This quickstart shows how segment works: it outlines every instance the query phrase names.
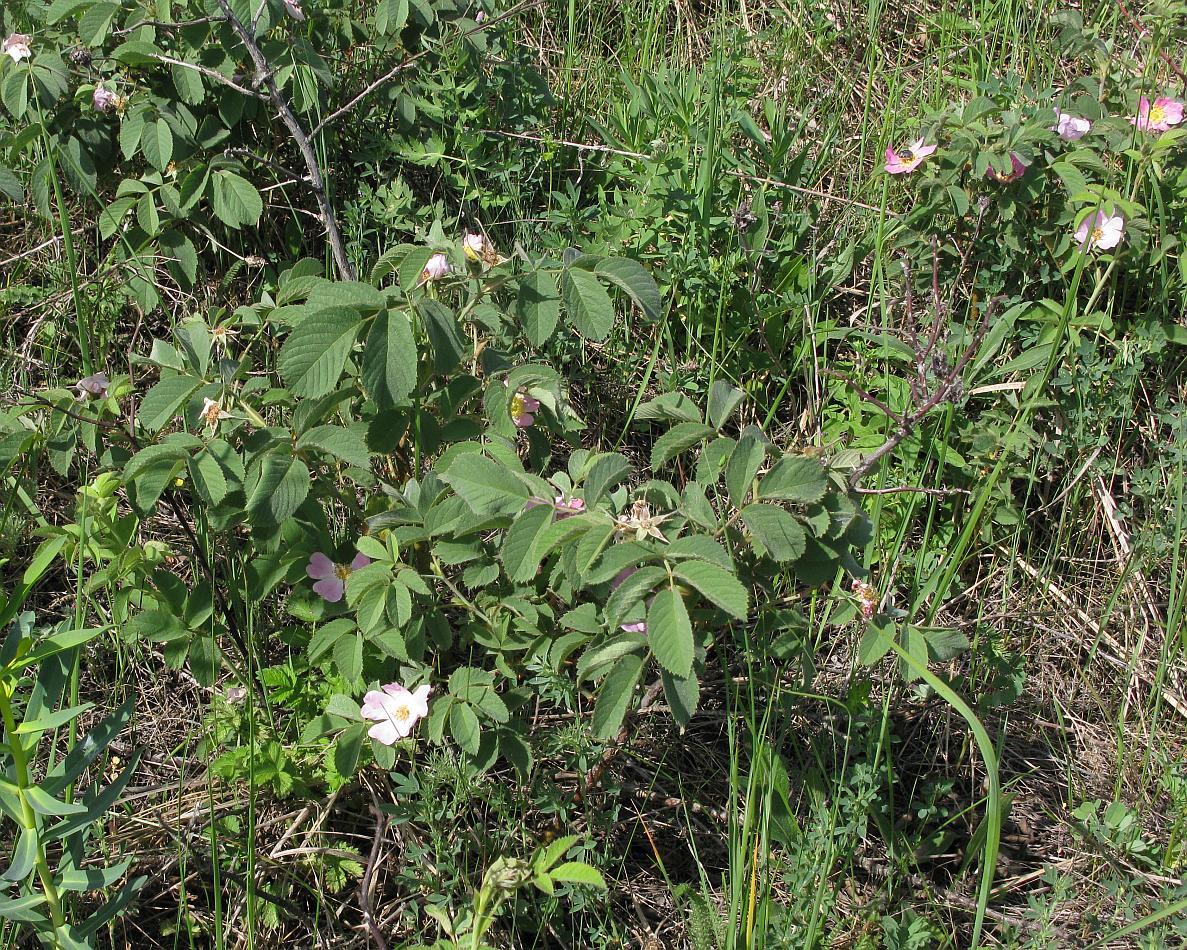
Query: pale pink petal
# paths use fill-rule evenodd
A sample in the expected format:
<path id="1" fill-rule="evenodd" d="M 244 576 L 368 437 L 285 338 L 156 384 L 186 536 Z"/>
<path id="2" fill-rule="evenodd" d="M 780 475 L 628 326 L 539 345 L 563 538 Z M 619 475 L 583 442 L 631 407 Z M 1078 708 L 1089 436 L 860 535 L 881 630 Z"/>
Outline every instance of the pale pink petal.
<path id="1" fill-rule="evenodd" d="M 382 687 L 384 693 L 389 697 L 398 697 L 402 698 L 409 695 L 409 691 L 402 685 L 395 683 L 390 683 Z"/>
<path id="2" fill-rule="evenodd" d="M 382 744 L 390 746 L 395 744 L 402 736 L 400 731 L 396 724 L 389 719 L 386 719 L 373 725 L 368 731 L 368 736 Z"/>
<path id="3" fill-rule="evenodd" d="M 335 565 L 324 553 L 318 552 L 311 556 L 307 568 L 307 573 L 310 578 L 315 579 L 326 579 L 335 576 Z"/>
<path id="4" fill-rule="evenodd" d="M 1161 108 L 1163 113 L 1161 124 L 1167 126 L 1180 124 L 1183 120 L 1184 108 L 1182 103 L 1176 100 L 1165 98 L 1160 98 L 1155 101 L 1155 106 Z"/>
<path id="5" fill-rule="evenodd" d="M 370 558 L 361 553 L 358 553 L 351 562 L 350 567 L 351 571 L 356 571 L 371 564 Z"/>
<path id="6" fill-rule="evenodd" d="M 313 585 L 313 590 L 330 603 L 337 603 L 343 598 L 345 586 L 344 582 L 336 576 L 332 576 L 318 581 Z"/>
<path id="7" fill-rule="evenodd" d="M 415 689 L 412 694 L 409 702 L 410 708 L 413 714 L 413 722 L 427 715 L 428 711 L 427 701 L 432 691 L 428 684 L 423 684 Z"/>
<path id="8" fill-rule="evenodd" d="M 534 424 L 534 416 L 526 412 L 514 417 L 513 421 L 516 426 L 520 428 L 527 428 Z"/>
<path id="9" fill-rule="evenodd" d="M 361 716 L 366 719 L 377 720 L 383 720 L 388 717 L 383 707 L 383 703 L 385 699 L 385 694 L 376 690 L 372 690 L 365 694 L 364 701 L 360 709 Z"/>

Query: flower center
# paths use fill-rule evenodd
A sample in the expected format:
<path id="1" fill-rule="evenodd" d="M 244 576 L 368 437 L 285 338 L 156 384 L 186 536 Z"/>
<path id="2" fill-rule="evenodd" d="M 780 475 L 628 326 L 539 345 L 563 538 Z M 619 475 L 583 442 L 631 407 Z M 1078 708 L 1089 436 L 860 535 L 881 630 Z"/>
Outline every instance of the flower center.
<path id="1" fill-rule="evenodd" d="M 1164 121 L 1166 114 L 1165 109 L 1161 106 L 1152 106 L 1149 112 L 1149 121 L 1153 124 L 1159 124 Z"/>
<path id="2" fill-rule="evenodd" d="M 335 565 L 334 572 L 339 579 L 346 581 L 351 573 L 351 568 L 347 565 Z"/>
<path id="3" fill-rule="evenodd" d="M 406 705 L 396 707 L 392 712 L 393 718 L 401 722 L 408 720 L 411 715 L 410 709 Z"/>
<path id="4" fill-rule="evenodd" d="M 510 407 L 512 416 L 519 416 L 523 414 L 525 410 L 525 403 L 524 398 L 521 393 L 516 393 L 511 400 Z"/>
<path id="5" fill-rule="evenodd" d="M 1093 229 L 1091 239 L 1093 243 L 1099 243 L 1103 239 L 1104 235 L 1103 229 L 1099 226 Z"/>

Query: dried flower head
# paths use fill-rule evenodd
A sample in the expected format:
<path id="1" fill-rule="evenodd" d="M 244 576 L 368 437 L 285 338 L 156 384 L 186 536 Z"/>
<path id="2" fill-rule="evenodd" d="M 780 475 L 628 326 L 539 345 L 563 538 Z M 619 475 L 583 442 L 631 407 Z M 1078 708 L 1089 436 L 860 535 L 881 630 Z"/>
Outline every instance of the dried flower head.
<path id="1" fill-rule="evenodd" d="M 642 540 L 646 537 L 650 537 L 667 542 L 659 527 L 671 517 L 671 513 L 653 515 L 647 502 L 641 498 L 633 502 L 630 514 L 622 514 L 617 517 L 616 530 L 621 532 L 635 534 L 637 540 Z"/>
<path id="2" fill-rule="evenodd" d="M 877 592 L 871 585 L 859 579 L 853 579 L 851 589 L 858 601 L 862 615 L 867 620 L 871 619 L 876 611 L 878 600 Z"/>
<path id="3" fill-rule="evenodd" d="M 31 46 L 32 36 L 13 32 L 0 45 L 0 49 L 18 64 L 21 60 L 32 57 Z"/>
<path id="4" fill-rule="evenodd" d="M 200 413 L 200 417 L 207 427 L 213 430 L 217 428 L 219 421 L 223 419 L 230 418 L 230 414 L 223 409 L 220 400 L 215 400 L 205 397 L 203 401 L 203 405 Z"/>

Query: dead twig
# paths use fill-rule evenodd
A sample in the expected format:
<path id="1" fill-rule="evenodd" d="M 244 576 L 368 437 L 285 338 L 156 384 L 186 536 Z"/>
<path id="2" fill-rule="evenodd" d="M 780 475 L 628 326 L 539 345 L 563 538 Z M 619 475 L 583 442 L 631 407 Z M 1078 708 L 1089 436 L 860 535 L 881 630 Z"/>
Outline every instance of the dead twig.
<path id="1" fill-rule="evenodd" d="M 261 50 L 254 36 L 232 10 L 228 0 L 217 0 L 226 19 L 247 51 L 255 70 L 254 85 L 268 90 L 265 98 L 270 100 L 297 147 L 307 169 L 309 186 L 318 205 L 321 223 L 325 230 L 340 278 L 347 280 L 355 280 L 355 272 L 349 260 L 334 210 L 328 196 L 322 172 L 308 135 L 275 82 L 270 65 Z"/>

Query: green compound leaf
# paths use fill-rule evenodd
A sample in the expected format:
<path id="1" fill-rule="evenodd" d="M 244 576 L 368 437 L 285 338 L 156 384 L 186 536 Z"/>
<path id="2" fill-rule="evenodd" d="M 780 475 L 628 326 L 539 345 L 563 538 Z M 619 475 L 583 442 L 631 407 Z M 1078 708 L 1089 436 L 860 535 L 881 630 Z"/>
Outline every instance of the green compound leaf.
<path id="1" fill-rule="evenodd" d="M 540 270 L 521 279 L 516 305 L 516 310 L 525 334 L 532 346 L 541 346 L 553 335 L 559 319 L 561 302 L 555 279 L 550 272 Z"/>
<path id="2" fill-rule="evenodd" d="M 476 452 L 469 452 L 456 457 L 441 479 L 452 487 L 457 493 L 476 514 L 492 516 L 509 513 L 522 509 L 530 496 L 529 489 L 511 470 Z"/>

